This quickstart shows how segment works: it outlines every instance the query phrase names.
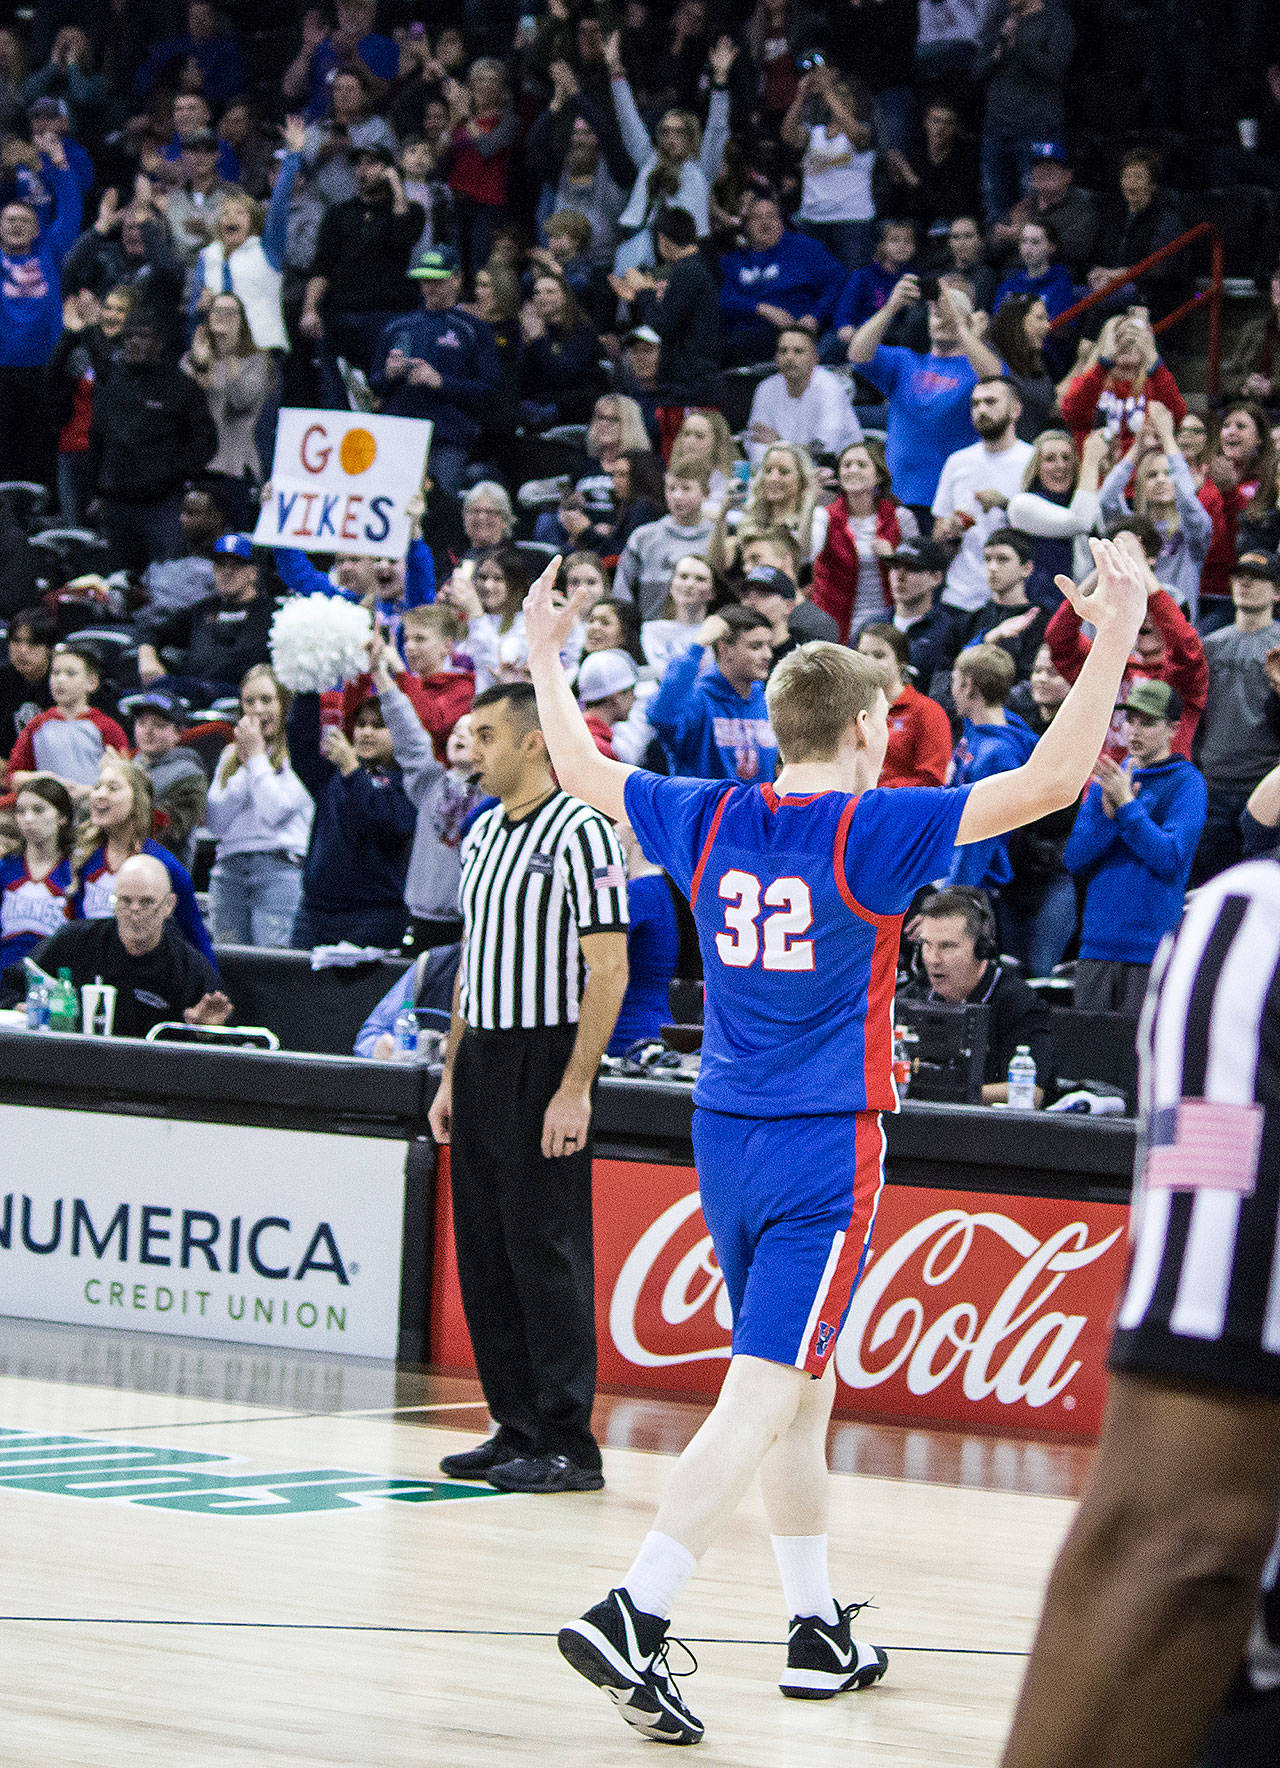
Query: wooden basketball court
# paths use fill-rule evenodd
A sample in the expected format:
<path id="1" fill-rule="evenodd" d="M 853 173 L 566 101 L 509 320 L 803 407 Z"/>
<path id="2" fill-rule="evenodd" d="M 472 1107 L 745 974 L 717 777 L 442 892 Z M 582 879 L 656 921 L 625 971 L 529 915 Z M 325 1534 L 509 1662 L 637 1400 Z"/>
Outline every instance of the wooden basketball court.
<path id="1" fill-rule="evenodd" d="M 27 1768 L 260 1768 L 264 1762 L 370 1768 L 488 1768 L 488 1764 L 612 1768 L 653 1760 L 655 1748 L 624 1727 L 607 1702 L 561 1663 L 553 1641 L 559 1623 L 596 1599 L 621 1574 L 648 1522 L 666 1463 L 697 1426 L 700 1409 L 671 1402 L 602 1398 L 598 1414 L 609 1484 L 601 1494 L 515 1498 L 438 1481 L 437 1458 L 487 1431 L 475 1384 L 378 1365 L 0 1320 L 0 1538 L 3 1544 L 4 1759 Z M 786 1624 L 761 1507 L 750 1499 L 681 1602 L 673 1630 L 689 1641 L 701 1667 L 686 1691 L 707 1732 L 696 1758 L 706 1768 L 967 1767 L 995 1763 L 1049 1569 L 1088 1458 L 1082 1450 L 848 1424 L 833 1431 L 832 1571 L 839 1599 L 874 1598 L 857 1629 L 890 1650 L 890 1673 L 878 1689 L 817 1704 L 784 1700 L 776 1690 Z"/>

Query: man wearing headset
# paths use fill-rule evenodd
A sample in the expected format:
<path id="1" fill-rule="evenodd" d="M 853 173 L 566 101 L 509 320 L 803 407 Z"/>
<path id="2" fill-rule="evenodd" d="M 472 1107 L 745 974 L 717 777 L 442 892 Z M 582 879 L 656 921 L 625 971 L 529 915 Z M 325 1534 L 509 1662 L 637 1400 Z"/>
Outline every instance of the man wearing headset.
<path id="1" fill-rule="evenodd" d="M 956 886 L 939 892 L 924 900 L 917 917 L 918 955 L 915 967 L 916 982 L 903 993 L 932 1002 L 981 1003 L 990 1007 L 989 1032 L 982 1096 L 983 1104 L 1007 1103 L 1007 1068 L 1020 1045 L 1027 1045 L 1037 1067 L 1036 1106 L 1040 1106 L 1052 1067 L 1052 1041 L 1049 1010 L 1018 976 L 1000 963 L 993 911 L 984 892 Z"/>

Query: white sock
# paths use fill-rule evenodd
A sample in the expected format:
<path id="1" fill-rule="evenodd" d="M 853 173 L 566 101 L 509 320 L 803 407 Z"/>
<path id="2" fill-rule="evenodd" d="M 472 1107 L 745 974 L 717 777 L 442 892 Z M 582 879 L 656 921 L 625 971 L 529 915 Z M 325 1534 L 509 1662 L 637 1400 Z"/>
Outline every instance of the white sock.
<path id="1" fill-rule="evenodd" d="M 621 1586 L 639 1611 L 665 1620 L 669 1618 L 675 1599 L 696 1568 L 696 1559 L 681 1543 L 662 1533 L 651 1531 L 647 1535 Z"/>
<path id="2" fill-rule="evenodd" d="M 789 1618 L 814 1616 L 833 1624 L 839 1616 L 830 1586 L 828 1568 L 828 1538 L 825 1534 L 794 1537 L 771 1535 L 771 1542 L 780 1572 Z"/>

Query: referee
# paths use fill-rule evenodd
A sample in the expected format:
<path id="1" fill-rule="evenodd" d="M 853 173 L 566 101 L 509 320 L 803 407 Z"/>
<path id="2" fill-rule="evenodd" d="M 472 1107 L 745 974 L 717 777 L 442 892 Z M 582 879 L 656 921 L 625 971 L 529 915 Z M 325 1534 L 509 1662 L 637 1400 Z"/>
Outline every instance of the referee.
<path id="1" fill-rule="evenodd" d="M 1194 895 L 1177 936 L 1157 954 L 1139 1032 L 1143 1118 L 1130 1236 L 1130 1266 L 1111 1354 L 1114 1376 L 1093 1476 L 1055 1569 L 1003 1764 L 1011 1768 L 1273 1768 L 1280 1759 L 1280 1549 L 1274 1552 L 1280 1501 L 1280 864 L 1264 858 L 1221 873 Z"/>
<path id="2" fill-rule="evenodd" d="M 605 1483 L 590 1420 L 596 1380 L 590 1134 L 592 1088 L 627 986 L 627 895 L 624 855 L 608 819 L 557 787 L 549 765 L 531 685 L 498 685 L 478 695 L 471 709 L 472 748 L 480 785 L 501 801 L 479 816 L 463 842 L 461 890 L 464 936 L 444 1072 L 428 1118 L 437 1142 L 449 1144 L 456 1256 L 464 1310 L 485 1398 L 498 1430 L 478 1448 L 443 1458 L 441 1470 L 451 1477 L 486 1478 L 501 1490 L 531 1493 L 596 1490 Z"/>

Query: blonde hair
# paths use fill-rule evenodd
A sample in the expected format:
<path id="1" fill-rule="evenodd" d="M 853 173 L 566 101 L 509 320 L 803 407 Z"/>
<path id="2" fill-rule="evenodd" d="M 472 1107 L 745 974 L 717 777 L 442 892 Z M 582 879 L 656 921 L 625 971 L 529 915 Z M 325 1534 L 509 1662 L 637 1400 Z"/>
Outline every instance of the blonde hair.
<path id="1" fill-rule="evenodd" d="M 784 526 L 797 535 L 803 560 L 810 556 L 813 520 L 819 489 L 816 473 L 807 450 L 792 443 L 774 443 L 767 447 L 752 478 L 738 533 L 740 542 L 745 531 Z M 763 497 L 764 471 L 771 457 L 780 453 L 786 454 L 795 464 L 800 483 L 798 507 L 792 512 L 783 513 L 771 508 Z"/>
<path id="2" fill-rule="evenodd" d="M 450 605 L 440 602 L 427 605 L 417 605 L 405 609 L 401 617 L 402 628 L 431 631 L 443 640 L 456 644 L 466 635 L 466 622 Z"/>
<path id="3" fill-rule="evenodd" d="M 1072 492 L 1079 483 L 1080 471 L 1080 461 L 1072 436 L 1065 429 L 1048 429 L 1039 433 L 1032 445 L 1032 453 L 1027 462 L 1022 479 L 1022 489 L 1034 490 L 1040 473 L 1043 447 L 1048 442 L 1065 443 L 1070 450 L 1073 466 Z"/>
<path id="4" fill-rule="evenodd" d="M 885 693 L 882 667 L 872 658 L 836 643 L 817 641 L 799 646 L 780 661 L 766 685 L 766 705 L 782 759 L 786 764 L 833 759 L 845 734 L 861 712 L 873 710 L 877 695 Z"/>
<path id="5" fill-rule="evenodd" d="M 685 436 L 690 420 L 698 416 L 708 422 L 712 431 L 711 470 L 731 474 L 738 458 L 738 452 L 727 422 L 719 410 L 699 410 L 687 414 L 682 422 L 672 446 L 667 470 L 679 474 L 684 466 L 684 456 L 692 447 Z"/>
<path id="6" fill-rule="evenodd" d="M 613 405 L 620 424 L 619 452 L 624 453 L 631 451 L 650 452 L 651 444 L 638 403 L 629 396 L 617 394 L 604 394 L 596 401 L 586 439 L 586 452 L 594 459 L 600 459 L 598 437 L 592 437 L 596 413 L 603 404 Z"/>
<path id="7" fill-rule="evenodd" d="M 246 191 L 236 189 L 225 196 L 221 207 L 220 214 L 231 208 L 239 208 L 244 210 L 248 217 L 248 232 L 250 236 L 261 235 L 265 222 L 265 207 Z"/>
<path id="8" fill-rule="evenodd" d="M 1132 506 L 1136 514 L 1149 518 L 1147 481 L 1155 463 L 1167 464 L 1167 456 L 1162 449 L 1141 456 L 1134 468 Z M 1173 508 L 1161 520 L 1163 530 L 1171 532 L 1178 529 L 1181 524 L 1176 499 Z"/>
<path id="9" fill-rule="evenodd" d="M 694 112 L 678 107 L 668 107 L 660 116 L 654 139 L 654 145 L 659 164 L 664 163 L 666 156 L 660 144 L 662 127 L 669 123 L 678 123 L 686 133 L 687 151 L 676 164 L 681 165 L 698 160 L 701 153 L 703 134 L 701 122 Z"/>
<path id="10" fill-rule="evenodd" d="M 121 774 L 130 789 L 132 800 L 131 815 L 127 828 L 131 854 L 139 854 L 152 833 L 154 810 L 153 786 L 149 775 L 138 765 L 113 752 L 103 755 L 99 770 L 99 778 L 107 769 Z M 78 881 L 88 860 L 97 849 L 106 845 L 107 838 L 90 817 L 81 825 L 72 856 L 72 867 Z"/>
<path id="11" fill-rule="evenodd" d="M 273 770 L 279 774 L 288 764 L 289 758 L 285 726 L 292 701 L 292 694 L 280 681 L 273 668 L 265 663 L 250 667 L 241 680 L 239 691 L 242 709 L 245 690 L 252 682 L 263 679 L 270 682 L 275 692 L 280 712 L 278 729 L 267 749 L 267 758 Z M 241 765 L 240 754 L 233 743 L 224 752 L 217 769 L 217 781 L 224 787 Z"/>
<path id="12" fill-rule="evenodd" d="M 980 643 L 963 650 L 956 658 L 954 668 L 988 706 L 1003 706 L 1007 701 L 1016 680 L 1016 665 L 1010 653 L 997 644 Z"/>

